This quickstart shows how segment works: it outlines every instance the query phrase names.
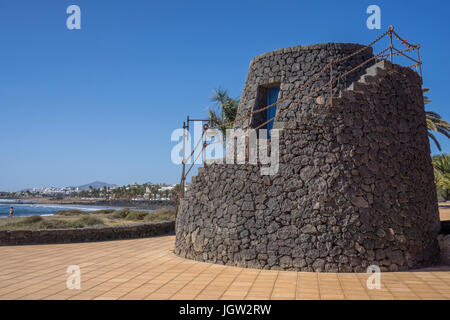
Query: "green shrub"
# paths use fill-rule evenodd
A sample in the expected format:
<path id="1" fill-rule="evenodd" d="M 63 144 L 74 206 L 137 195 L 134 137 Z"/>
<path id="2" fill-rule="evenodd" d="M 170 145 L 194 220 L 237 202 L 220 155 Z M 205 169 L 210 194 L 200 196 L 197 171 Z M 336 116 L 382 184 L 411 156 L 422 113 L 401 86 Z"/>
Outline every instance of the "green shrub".
<path id="1" fill-rule="evenodd" d="M 46 219 L 40 216 L 37 215 L 33 216 L 27 217 L 22 220 L 14 221 L 8 223 L 0 227 L 0 230 L 20 230 L 59 229 L 82 228 L 89 226 L 104 225 L 103 220 L 97 217 L 88 215 L 80 218 L 76 220 L 50 219 Z"/>
<path id="2" fill-rule="evenodd" d="M 85 226 L 85 224 L 80 220 L 82 219 L 74 221 L 69 224 L 68 228 L 84 228 Z"/>
<path id="3" fill-rule="evenodd" d="M 104 224 L 103 220 L 93 216 L 85 216 L 71 223 L 77 226 L 76 227 L 78 227 L 79 224 L 81 226 L 79 227 L 98 225 L 104 225 Z"/>
<path id="4" fill-rule="evenodd" d="M 40 224 L 40 228 L 45 229 L 63 229 L 72 228 L 71 224 L 69 221 L 59 220 L 45 220 Z"/>
<path id="5" fill-rule="evenodd" d="M 30 216 L 20 221 L 8 223 L 1 228 L 4 230 L 28 230 L 49 229 L 62 229 L 71 227 L 67 221 L 59 220 L 47 220 L 40 216 Z"/>
<path id="6" fill-rule="evenodd" d="M 125 219 L 130 220 L 144 220 L 144 219 L 149 213 L 150 212 L 142 211 L 130 211 L 127 215 Z"/>
<path id="7" fill-rule="evenodd" d="M 88 214 L 90 213 L 86 212 L 76 209 L 70 209 L 66 210 L 62 210 L 55 212 L 54 216 L 55 215 L 66 216 L 86 215 L 90 215 Z"/>
<path id="8" fill-rule="evenodd" d="M 55 218 L 49 217 L 44 217 L 36 215 L 24 218 L 13 219 L 9 222 L 1 226 L 0 225 L 0 230 L 27 230 L 50 229 L 84 228 L 84 227 L 105 225 L 104 221 L 96 215 L 83 212 L 79 210 L 62 210 L 55 216 L 60 216 Z M 107 218 L 125 219 L 130 221 L 130 223 L 135 223 L 169 221 L 173 221 L 175 218 L 175 210 L 171 209 L 159 209 L 152 212 L 133 210 L 129 208 L 125 208 L 121 210 L 115 210 L 109 209 L 96 211 L 95 213 L 98 214 L 103 213 L 108 215 Z"/>
<path id="9" fill-rule="evenodd" d="M 93 214 L 110 214 L 116 212 L 116 210 L 112 209 L 104 209 L 102 210 L 98 210 L 91 213 Z"/>
<path id="10" fill-rule="evenodd" d="M 38 223 L 44 220 L 41 216 L 37 215 L 33 215 L 25 218 L 21 221 L 18 223 L 23 224 L 33 224 Z"/>
<path id="11" fill-rule="evenodd" d="M 131 209 L 127 208 L 125 208 L 114 212 L 111 216 L 113 218 L 118 219 L 122 219 L 126 218 L 126 217 L 131 211 Z"/>
<path id="12" fill-rule="evenodd" d="M 148 213 L 148 215 L 144 218 L 145 222 L 155 222 L 166 221 L 170 221 L 175 219 L 175 211 L 174 209 L 170 209 L 162 208 L 164 209 L 159 209 L 155 211 Z"/>

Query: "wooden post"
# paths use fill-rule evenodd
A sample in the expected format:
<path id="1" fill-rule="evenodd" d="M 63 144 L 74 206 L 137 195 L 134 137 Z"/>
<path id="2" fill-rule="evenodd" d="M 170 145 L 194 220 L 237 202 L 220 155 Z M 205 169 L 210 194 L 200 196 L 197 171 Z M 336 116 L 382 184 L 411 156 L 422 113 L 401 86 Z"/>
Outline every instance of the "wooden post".
<path id="1" fill-rule="evenodd" d="M 186 155 L 185 151 L 185 147 L 186 129 L 190 128 L 189 127 L 189 123 L 183 123 L 183 151 L 182 170 L 182 178 L 180 184 L 180 197 L 183 198 L 184 196 L 184 191 L 185 173 L 185 166 L 186 162 L 185 155 Z"/>
<path id="2" fill-rule="evenodd" d="M 419 70 L 421 79 L 423 80 L 422 69 L 422 64 L 420 56 L 420 44 L 417 44 L 417 48 L 416 46 L 417 50 L 418 58 Z"/>
<path id="3" fill-rule="evenodd" d="M 185 164 L 183 160 L 182 169 L 182 179 L 180 183 L 180 197 L 182 198 L 184 197 L 184 193 L 185 177 L 184 178 L 185 172 Z"/>
<path id="4" fill-rule="evenodd" d="M 181 200 L 184 196 L 184 186 L 185 176 L 184 178 L 185 172 L 185 164 L 183 160 L 182 173 L 182 177 L 180 183 L 180 188 L 176 202 L 175 215 L 175 221 L 178 214 L 178 210 L 180 203 Z"/>
<path id="5" fill-rule="evenodd" d="M 207 147 L 206 138 L 206 132 L 208 129 L 208 124 L 204 124 L 206 125 L 203 125 L 203 133 L 202 140 L 203 138 L 202 151 L 203 155 L 202 155 L 204 167 L 206 164 L 206 145 Z"/>
<path id="6" fill-rule="evenodd" d="M 389 47 L 390 51 L 390 61 L 392 64 L 393 60 L 393 42 L 392 35 L 394 28 L 391 24 L 388 29 L 389 31 L 390 43 Z"/>
<path id="7" fill-rule="evenodd" d="M 182 169 L 182 173 L 179 188 L 180 186 L 180 188 L 176 202 L 175 215 L 175 220 L 178 214 L 178 209 L 180 202 L 180 201 L 184 196 L 184 191 L 185 171 L 185 146 L 186 148 L 185 142 L 186 134 L 186 130 L 189 126 L 189 117 L 187 117 L 187 123 L 183 121 L 183 146 Z"/>

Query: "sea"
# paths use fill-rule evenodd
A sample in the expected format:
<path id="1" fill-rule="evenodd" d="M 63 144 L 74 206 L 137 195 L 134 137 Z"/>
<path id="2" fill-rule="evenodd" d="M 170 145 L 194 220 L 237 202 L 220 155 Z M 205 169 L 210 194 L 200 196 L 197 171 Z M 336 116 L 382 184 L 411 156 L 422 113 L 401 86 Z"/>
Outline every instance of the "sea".
<path id="1" fill-rule="evenodd" d="M 12 200 L 0 199 L 0 218 L 9 217 L 9 210 L 11 206 L 14 207 L 15 212 L 14 213 L 14 217 L 23 217 L 35 215 L 46 216 L 51 216 L 56 212 L 61 210 L 76 209 L 86 212 L 92 212 L 97 210 L 110 209 L 114 209 L 119 210 L 123 208 L 119 207 L 96 206 L 90 205 L 79 205 L 47 204 L 38 204 L 21 200 L 19 204 L 17 200 Z"/>

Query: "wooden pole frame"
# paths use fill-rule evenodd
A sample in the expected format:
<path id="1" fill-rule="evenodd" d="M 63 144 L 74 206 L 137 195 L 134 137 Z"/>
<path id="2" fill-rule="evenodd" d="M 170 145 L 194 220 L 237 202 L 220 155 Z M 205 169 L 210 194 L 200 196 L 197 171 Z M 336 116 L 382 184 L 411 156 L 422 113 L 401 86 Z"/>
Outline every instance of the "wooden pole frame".
<path id="1" fill-rule="evenodd" d="M 390 48 L 390 61 L 392 64 L 393 60 L 393 40 L 392 36 L 393 34 L 394 28 L 391 24 L 388 28 L 388 30 L 390 41 L 389 50 Z"/>

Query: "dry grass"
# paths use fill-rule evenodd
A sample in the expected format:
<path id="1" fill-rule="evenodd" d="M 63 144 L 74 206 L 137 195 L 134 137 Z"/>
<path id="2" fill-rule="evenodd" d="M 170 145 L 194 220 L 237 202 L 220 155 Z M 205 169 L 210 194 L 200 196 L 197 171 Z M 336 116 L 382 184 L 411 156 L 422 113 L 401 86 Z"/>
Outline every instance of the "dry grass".
<path id="1" fill-rule="evenodd" d="M 26 217 L 6 218 L 0 218 L 0 230 L 32 230 L 55 229 L 82 228 L 96 226 L 111 226 L 134 225 L 144 223 L 174 220 L 175 212 L 173 209 L 160 209 L 152 212 L 127 209 L 118 210 L 102 210 L 96 211 L 91 214 L 77 210 L 66 210 L 60 211 L 51 216 L 38 216 L 38 215 Z"/>

